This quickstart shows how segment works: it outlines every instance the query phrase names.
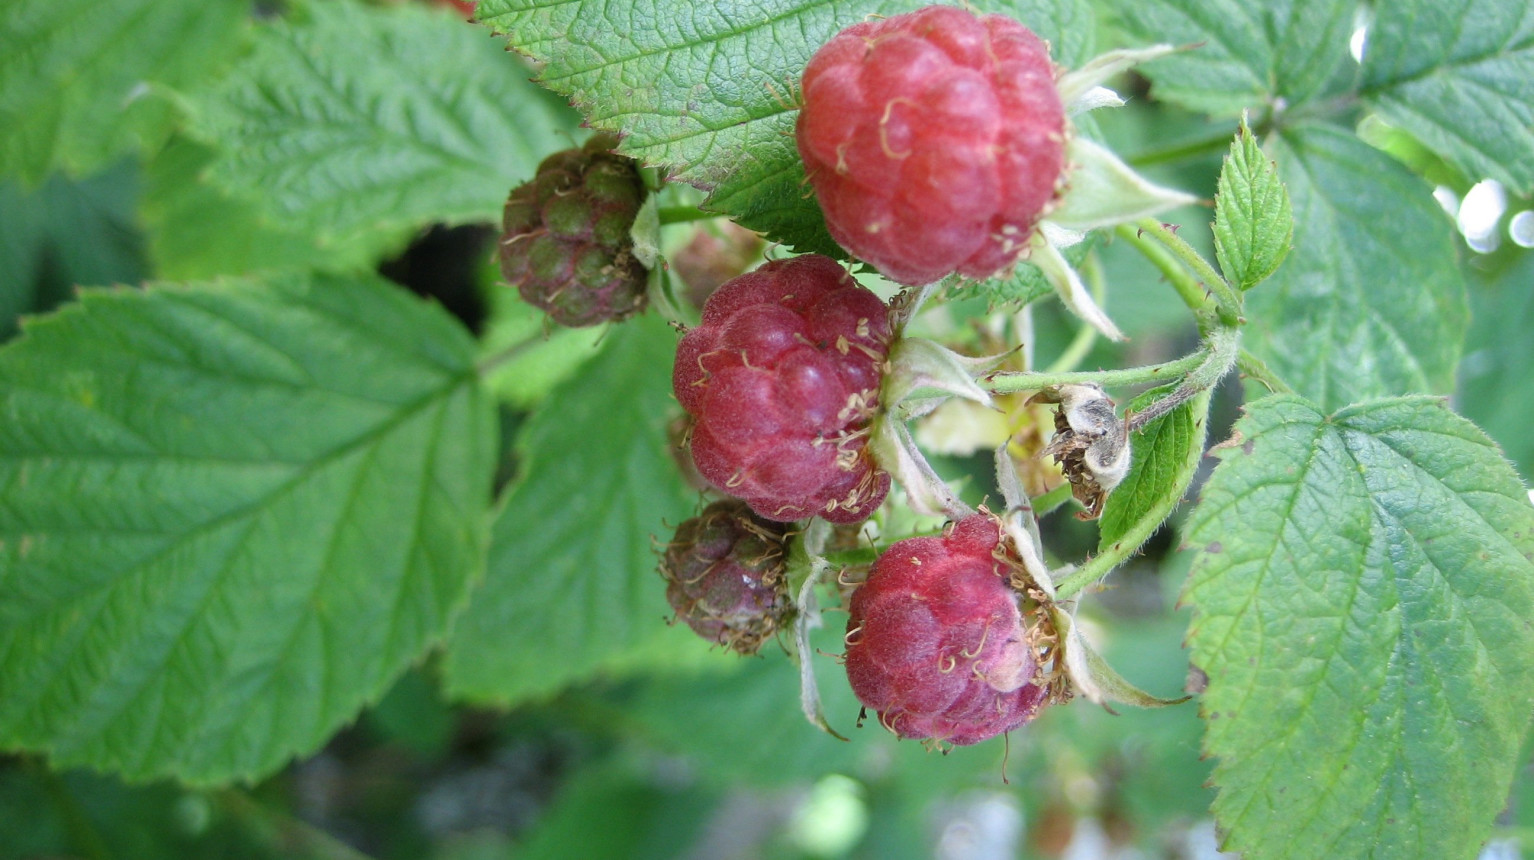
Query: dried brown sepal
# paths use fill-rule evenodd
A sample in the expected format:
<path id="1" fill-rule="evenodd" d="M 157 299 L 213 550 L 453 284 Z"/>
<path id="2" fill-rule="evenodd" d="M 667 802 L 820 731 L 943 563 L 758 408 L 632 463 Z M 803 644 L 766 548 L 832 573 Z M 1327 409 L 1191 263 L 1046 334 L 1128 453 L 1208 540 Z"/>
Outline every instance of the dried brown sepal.
<path id="1" fill-rule="evenodd" d="M 1108 496 L 1122 481 L 1129 471 L 1131 459 L 1128 424 L 1117 416 L 1114 402 L 1096 384 L 1069 384 L 1051 387 L 1038 392 L 1029 402 L 1058 403 L 1055 415 L 1055 435 L 1040 453 L 1053 457 L 1072 486 L 1073 496 L 1087 509 L 1076 516 L 1087 521 L 1099 517 Z"/>

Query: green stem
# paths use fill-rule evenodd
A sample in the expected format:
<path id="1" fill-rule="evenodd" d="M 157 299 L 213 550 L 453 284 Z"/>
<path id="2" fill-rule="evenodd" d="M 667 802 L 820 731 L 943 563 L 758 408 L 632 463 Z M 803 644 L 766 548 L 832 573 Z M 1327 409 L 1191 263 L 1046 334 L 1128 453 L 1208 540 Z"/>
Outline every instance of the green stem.
<path id="1" fill-rule="evenodd" d="M 1188 307 L 1196 312 L 1204 312 L 1212 300 L 1210 295 L 1167 249 L 1160 244 L 1148 238 L 1134 225 L 1126 224 L 1115 227 L 1115 234 L 1131 244 L 1160 271 Z"/>
<path id="2" fill-rule="evenodd" d="M 1255 380 L 1267 387 L 1270 393 L 1281 394 L 1294 393 L 1292 388 L 1285 383 L 1264 361 L 1242 348 L 1237 357 L 1237 367 L 1244 376 Z"/>
<path id="3" fill-rule="evenodd" d="M 1131 166 L 1140 167 L 1177 161 L 1227 149 L 1236 132 L 1235 127 L 1227 131 L 1201 138 L 1139 153 L 1125 159 Z"/>
<path id="4" fill-rule="evenodd" d="M 1220 317 L 1227 326 L 1238 326 L 1241 322 L 1242 298 L 1202 255 L 1164 223 L 1154 218 L 1144 218 L 1133 224 L 1167 248 L 1202 281 L 1202 286 L 1210 291 L 1216 303 Z"/>
<path id="5" fill-rule="evenodd" d="M 1236 363 L 1239 352 L 1240 331 L 1227 328 L 1218 328 L 1210 335 L 1206 349 L 1194 354 L 1203 358 L 1198 366 L 1190 371 L 1177 389 L 1130 419 L 1130 430 L 1136 430 L 1184 403 L 1198 398 L 1196 408 L 1207 414 L 1209 392 Z M 1165 515 L 1145 517 L 1108 548 L 1056 582 L 1056 594 L 1059 599 L 1066 599 L 1098 581 L 1137 552 L 1162 520 Z"/>
<path id="6" fill-rule="evenodd" d="M 660 223 L 664 225 L 714 219 L 722 216 L 718 213 L 706 212 L 696 206 L 676 205 L 659 207 L 657 211 Z"/>
<path id="7" fill-rule="evenodd" d="M 475 365 L 477 374 L 481 379 L 487 376 L 502 365 L 515 359 L 532 349 L 548 341 L 547 333 L 541 333 L 517 342 L 506 348 L 482 359 Z"/>
<path id="8" fill-rule="evenodd" d="M 1236 363 L 1239 350 L 1239 329 L 1217 328 L 1208 336 L 1206 358 L 1200 365 L 1189 372 L 1177 389 L 1128 419 L 1131 433 L 1138 430 L 1203 392 L 1212 389 L 1229 371 Z"/>
<path id="9" fill-rule="evenodd" d="M 1007 394 L 1023 391 L 1036 390 L 1051 386 L 1078 383 L 1094 383 L 1107 387 L 1134 385 L 1166 381 L 1183 375 L 1201 366 L 1206 360 L 1207 350 L 1201 349 L 1180 358 L 1157 364 L 1114 370 L 1058 372 L 1012 372 L 1000 371 L 987 374 L 977 380 L 981 387 L 993 394 Z"/>

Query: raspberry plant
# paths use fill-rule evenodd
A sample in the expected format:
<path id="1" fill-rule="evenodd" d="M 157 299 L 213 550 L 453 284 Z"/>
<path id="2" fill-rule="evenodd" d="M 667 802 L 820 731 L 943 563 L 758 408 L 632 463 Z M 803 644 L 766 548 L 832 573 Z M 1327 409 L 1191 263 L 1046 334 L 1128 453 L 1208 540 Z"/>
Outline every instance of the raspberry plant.
<path id="1" fill-rule="evenodd" d="M 351 850 L 292 816 L 374 843 L 303 805 L 308 778 L 366 744 L 433 750 L 407 779 L 484 750 L 568 745 L 542 823 L 503 835 L 526 855 L 624 856 L 729 821 L 728 784 L 814 786 L 799 817 L 763 851 L 900 856 L 928 838 L 885 823 L 957 820 L 977 789 L 1023 809 L 1037 854 L 1045 833 L 1106 834 L 1150 854 L 1204 831 L 1245 858 L 1465 857 L 1534 828 L 1528 745 L 1534 702 L 1534 520 L 1529 389 L 1534 168 L 1534 12 L 1526 1 L 990 0 L 931 8 L 909 1 L 480 0 L 470 20 L 446 3 L 150 1 L 17 0 L 0 11 L 0 284 L 8 336 L 0 361 L 0 855 L 331 856 Z M 813 827 L 851 803 L 878 826 Z M 420 255 L 447 236 L 473 246 L 428 266 Z M 711 488 L 688 487 L 679 457 L 689 455 Z M 1476 222 L 1486 197 L 1508 228 Z M 656 762 L 683 755 L 691 780 Z M 427 712 L 450 727 L 423 740 Z"/>

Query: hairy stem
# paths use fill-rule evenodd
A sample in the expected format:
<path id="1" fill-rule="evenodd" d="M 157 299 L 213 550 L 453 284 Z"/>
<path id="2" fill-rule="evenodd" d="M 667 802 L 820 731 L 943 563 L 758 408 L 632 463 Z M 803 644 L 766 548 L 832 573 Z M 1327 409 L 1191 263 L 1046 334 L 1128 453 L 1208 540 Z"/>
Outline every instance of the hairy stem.
<path id="1" fill-rule="evenodd" d="M 1129 418 L 1130 431 L 1135 432 L 1201 393 L 1212 389 L 1229 371 L 1236 363 L 1239 352 L 1239 332 L 1233 329 L 1218 328 L 1209 336 L 1204 362 L 1189 372 L 1176 390 Z"/>
<path id="2" fill-rule="evenodd" d="M 1239 330 L 1218 327 L 1210 336 L 1205 350 L 1194 354 L 1203 356 L 1202 362 L 1188 373 L 1178 388 L 1143 411 L 1132 415 L 1129 420 L 1131 432 L 1137 431 L 1184 403 L 1194 400 L 1200 413 L 1207 414 L 1210 390 L 1236 365 L 1240 339 Z M 1161 521 L 1162 517 L 1146 517 L 1109 548 L 1056 582 L 1057 598 L 1065 599 L 1098 581 L 1138 551 Z M 1168 505 L 1165 513 L 1171 513 Z"/>
<path id="3" fill-rule="evenodd" d="M 1114 370 L 1055 372 L 1029 372 L 995 371 L 982 375 L 977 381 L 981 387 L 993 394 L 1004 394 L 1041 389 L 1049 386 L 1077 383 L 1096 383 L 1105 387 L 1132 385 L 1161 382 L 1181 376 L 1201 366 L 1207 358 L 1207 349 L 1201 349 L 1180 358 L 1157 364 Z"/>
<path id="4" fill-rule="evenodd" d="M 502 365 L 515 359 L 532 349 L 548 341 L 546 332 L 521 340 L 504 349 L 482 359 L 476 364 L 476 372 L 480 378 L 484 378 Z"/>
<path id="5" fill-rule="evenodd" d="M 1225 325 L 1233 327 L 1241 323 L 1242 298 L 1206 259 L 1167 225 L 1155 218 L 1145 218 L 1133 223 L 1135 227 L 1161 244 L 1181 261 L 1199 279 L 1202 287 L 1210 291 L 1221 319 Z"/>
<path id="6" fill-rule="evenodd" d="M 1204 312 L 1212 302 L 1211 296 L 1165 247 L 1147 237 L 1135 225 L 1125 224 L 1115 228 L 1116 235 L 1128 242 L 1158 269 L 1188 307 L 1196 312 Z"/>
<path id="7" fill-rule="evenodd" d="M 658 207 L 657 212 L 660 223 L 664 225 L 707 220 L 722 217 L 720 213 L 706 212 L 696 206 L 680 205 Z"/>

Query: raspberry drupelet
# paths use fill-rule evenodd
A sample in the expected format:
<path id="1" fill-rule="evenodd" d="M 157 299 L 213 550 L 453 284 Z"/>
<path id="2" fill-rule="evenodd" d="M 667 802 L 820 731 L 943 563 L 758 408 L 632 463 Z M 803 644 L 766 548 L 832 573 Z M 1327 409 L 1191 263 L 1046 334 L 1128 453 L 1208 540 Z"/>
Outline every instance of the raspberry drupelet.
<path id="1" fill-rule="evenodd" d="M 890 488 L 890 476 L 875 465 L 867 449 L 869 425 L 878 407 L 878 392 L 892 335 L 888 308 L 874 293 L 858 285 L 838 262 L 820 255 L 807 255 L 772 262 L 726 283 L 704 305 L 701 324 L 687 333 L 679 344 L 673 378 L 674 394 L 693 419 L 689 444 L 698 471 L 719 490 L 746 501 L 760 516 L 782 523 L 818 515 L 836 524 L 863 520 L 882 503 Z"/>
<path id="2" fill-rule="evenodd" d="M 813 55 L 802 78 L 802 107 L 797 120 L 797 145 L 834 240 L 892 280 L 911 285 L 931 283 L 953 272 L 972 278 L 986 278 L 1012 266 L 1027 247 L 1038 222 L 1057 194 L 1065 166 L 1066 116 L 1046 44 L 1022 24 L 1000 15 L 978 16 L 956 7 L 935 6 L 885 19 L 865 21 L 842 31 Z"/>
<path id="3" fill-rule="evenodd" d="M 1009 731 L 1033 718 L 1049 696 L 1037 654 L 1026 633 L 1016 594 L 1008 585 L 1009 565 L 998 554 L 1002 536 L 994 518 L 982 513 L 959 520 L 943 537 L 919 537 L 896 542 L 879 557 L 868 578 L 851 596 L 845 665 L 851 687 L 862 705 L 878 712 L 880 722 L 897 736 L 957 745 L 974 744 Z"/>

